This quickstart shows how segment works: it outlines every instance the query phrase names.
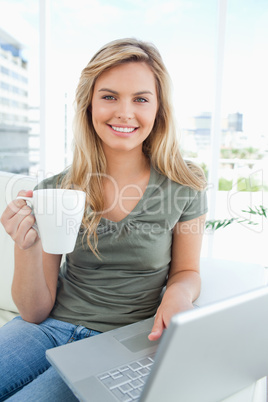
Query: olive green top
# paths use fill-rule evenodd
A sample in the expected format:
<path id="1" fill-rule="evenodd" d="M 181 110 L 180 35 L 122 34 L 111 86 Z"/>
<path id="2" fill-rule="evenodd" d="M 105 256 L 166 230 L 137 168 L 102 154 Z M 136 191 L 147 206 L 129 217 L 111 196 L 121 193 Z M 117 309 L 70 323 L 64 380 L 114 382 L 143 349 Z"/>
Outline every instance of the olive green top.
<path id="1" fill-rule="evenodd" d="M 205 191 L 201 192 L 179 184 L 158 173 L 152 167 L 148 185 L 141 199 L 131 213 L 119 222 L 115 222 L 102 218 L 97 229 L 98 241 L 98 248 L 101 257 L 101 261 L 92 253 L 88 246 L 81 226 L 74 251 L 68 254 L 60 272 L 56 302 L 50 317 L 103 332 L 147 318 L 154 315 L 159 305 L 162 290 L 165 285 L 171 261 L 172 230 L 178 221 L 186 221 L 197 217 L 207 212 L 207 201 Z M 58 186 L 59 176 L 54 176 L 39 184 L 37 188 L 49 188 Z"/>

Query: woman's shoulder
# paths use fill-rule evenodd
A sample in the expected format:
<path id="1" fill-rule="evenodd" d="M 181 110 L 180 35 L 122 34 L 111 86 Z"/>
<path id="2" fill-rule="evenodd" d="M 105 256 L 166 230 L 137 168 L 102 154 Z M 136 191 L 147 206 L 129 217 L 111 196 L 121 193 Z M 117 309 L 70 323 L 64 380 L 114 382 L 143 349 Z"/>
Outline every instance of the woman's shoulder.
<path id="1" fill-rule="evenodd" d="M 155 197 L 158 198 L 164 208 L 168 207 L 169 213 L 181 221 L 193 219 L 207 212 L 207 197 L 205 189 L 199 189 L 191 187 L 188 183 L 181 183 L 177 180 L 175 175 L 171 178 L 155 169 L 154 168 L 155 182 Z"/>
<path id="2" fill-rule="evenodd" d="M 37 185 L 34 190 L 42 189 L 46 189 L 61 188 L 61 184 L 64 177 L 66 176 L 67 172 L 68 171 L 63 171 L 58 174 L 51 176 L 43 180 L 39 183 Z"/>
<path id="3" fill-rule="evenodd" d="M 152 166 L 153 176 L 153 180 L 154 184 L 158 184 L 158 185 L 166 187 L 166 186 L 171 187 L 174 191 L 178 191 L 187 193 L 191 193 L 195 194 L 199 191 L 202 189 L 198 190 L 192 187 L 190 181 L 188 184 L 186 180 L 185 179 L 185 183 L 182 183 L 179 176 L 180 175 L 176 176 L 176 172 L 171 175 L 166 174 L 161 172 L 158 168 Z M 202 176 L 202 170 L 200 170 L 198 166 L 190 163 L 188 164 L 186 161 L 188 169 L 193 169 L 195 173 L 196 174 Z"/>
<path id="4" fill-rule="evenodd" d="M 201 191 L 205 190 L 207 186 L 206 179 L 204 172 L 201 166 L 191 160 L 183 159 L 180 154 L 176 156 L 167 163 L 162 165 L 162 169 L 154 167 L 158 174 L 162 175 L 168 178 L 172 183 L 174 187 L 181 187 L 189 190 L 190 189 L 194 191 Z"/>

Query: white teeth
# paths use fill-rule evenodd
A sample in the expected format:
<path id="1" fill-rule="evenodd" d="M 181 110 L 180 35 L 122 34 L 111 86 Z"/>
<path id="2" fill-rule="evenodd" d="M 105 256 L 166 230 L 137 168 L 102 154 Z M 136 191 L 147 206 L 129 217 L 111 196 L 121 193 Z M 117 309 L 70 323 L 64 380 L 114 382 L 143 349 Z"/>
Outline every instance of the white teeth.
<path id="1" fill-rule="evenodd" d="M 136 128 L 120 127 L 111 126 L 113 130 L 118 131 L 116 132 L 130 133 L 134 131 L 135 129 Z"/>

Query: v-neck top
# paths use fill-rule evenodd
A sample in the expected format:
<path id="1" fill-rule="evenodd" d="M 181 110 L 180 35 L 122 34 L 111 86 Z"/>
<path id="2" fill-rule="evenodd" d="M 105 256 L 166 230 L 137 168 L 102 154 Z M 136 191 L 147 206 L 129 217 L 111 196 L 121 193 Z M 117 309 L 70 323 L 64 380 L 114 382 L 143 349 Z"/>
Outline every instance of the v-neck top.
<path id="1" fill-rule="evenodd" d="M 171 260 L 172 232 L 176 223 L 193 219 L 207 212 L 207 200 L 205 191 L 198 191 L 170 180 L 151 167 L 149 182 L 143 195 L 133 210 L 119 222 L 114 222 L 102 217 L 97 228 L 99 259 L 94 255 L 88 246 L 81 226 L 74 251 L 67 255 L 60 272 L 56 302 L 50 317 L 103 332 L 147 318 L 154 315 L 159 305 L 163 288 L 166 282 Z M 38 188 L 51 188 L 59 186 L 59 175 L 45 180 L 39 184 Z"/>

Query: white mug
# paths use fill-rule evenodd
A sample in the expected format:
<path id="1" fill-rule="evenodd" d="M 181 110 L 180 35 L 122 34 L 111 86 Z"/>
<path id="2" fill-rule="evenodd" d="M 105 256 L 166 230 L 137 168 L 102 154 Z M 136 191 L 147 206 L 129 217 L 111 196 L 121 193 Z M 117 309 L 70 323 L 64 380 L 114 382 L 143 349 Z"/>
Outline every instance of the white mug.
<path id="1" fill-rule="evenodd" d="M 64 254 L 72 252 L 74 249 L 77 237 L 84 213 L 86 196 L 85 192 L 79 190 L 65 189 L 39 189 L 33 191 L 33 197 L 18 196 L 17 199 L 24 199 L 31 207 L 36 220 L 36 225 L 33 226 L 37 231 L 40 237 L 42 245 L 44 251 L 51 254 Z"/>

